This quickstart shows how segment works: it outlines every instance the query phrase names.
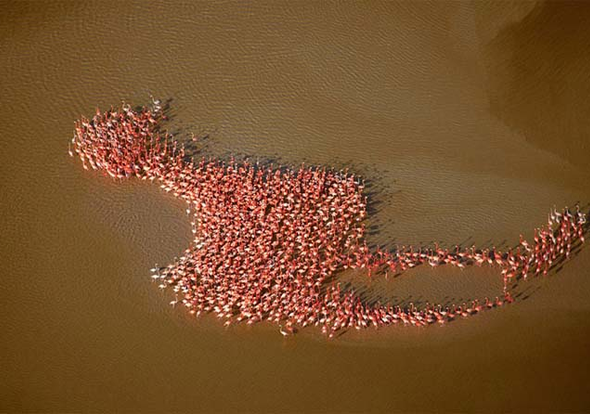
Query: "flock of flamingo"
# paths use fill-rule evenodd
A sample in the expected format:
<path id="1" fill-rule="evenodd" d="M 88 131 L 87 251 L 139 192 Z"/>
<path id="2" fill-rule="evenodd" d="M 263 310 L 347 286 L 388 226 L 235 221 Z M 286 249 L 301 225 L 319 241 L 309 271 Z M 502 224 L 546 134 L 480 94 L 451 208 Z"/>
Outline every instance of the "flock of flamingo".
<path id="1" fill-rule="evenodd" d="M 263 167 L 257 163 L 230 161 L 226 163 L 210 158 L 193 159 L 182 144 L 159 128 L 165 117 L 160 101 L 153 101 L 152 106 L 134 110 L 127 104 L 76 121 L 74 136 L 69 147 L 70 155 L 79 157 L 85 169 L 101 170 L 115 179 L 134 177 L 159 183 L 160 187 L 187 202 L 194 238 L 189 248 L 169 266 L 151 268 L 153 280 L 159 281 L 159 288 L 172 288 L 177 296 L 170 304 L 183 304 L 191 314 L 214 313 L 227 325 L 238 322 L 274 321 L 282 335 L 289 335 L 306 326 L 320 326 L 323 333 L 331 337 L 341 329 L 376 327 L 399 323 L 417 326 L 440 324 L 497 307 L 514 300 L 508 288 L 511 281 L 533 275 L 546 274 L 554 264 L 569 257 L 573 247 L 584 241 L 586 216 L 577 208 L 550 212 L 547 225 L 535 230 L 533 243 L 529 243 L 521 235 L 518 246 L 505 252 L 494 249 L 458 248 L 405 248 L 390 252 L 379 249 L 370 251 L 364 238 L 367 200 L 363 193 L 364 183 L 349 172 L 303 166 L 297 169 Z M 469 265 L 489 265 L 498 268 L 504 282 L 503 292 L 497 298 L 477 300 L 458 306 L 429 305 L 405 307 L 366 303 L 353 289 L 343 290 L 333 275 L 342 269 L 366 269 L 369 276 L 396 274 L 422 264 L 434 267 L 447 264 L 462 268 Z"/>

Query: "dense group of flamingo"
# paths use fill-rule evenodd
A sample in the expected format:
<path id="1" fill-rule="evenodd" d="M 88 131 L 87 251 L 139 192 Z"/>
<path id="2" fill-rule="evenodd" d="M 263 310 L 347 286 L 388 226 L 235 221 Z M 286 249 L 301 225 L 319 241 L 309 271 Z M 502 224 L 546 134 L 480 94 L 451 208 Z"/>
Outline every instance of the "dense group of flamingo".
<path id="1" fill-rule="evenodd" d="M 372 253 L 364 240 L 367 199 L 363 194 L 363 183 L 349 172 L 305 167 L 295 170 L 264 167 L 248 162 L 223 162 L 205 158 L 195 161 L 187 154 L 184 146 L 159 129 L 159 123 L 164 117 L 160 101 L 154 101 L 152 107 L 135 110 L 126 104 L 78 121 L 68 153 L 79 156 L 84 167 L 104 171 L 115 179 L 133 177 L 158 182 L 163 189 L 186 201 L 195 241 L 173 264 L 152 269 L 152 277 L 160 282 L 159 288 L 171 287 L 177 294 L 171 304 L 182 303 L 192 315 L 213 312 L 227 324 L 244 320 L 249 324 L 265 320 L 277 322 L 285 336 L 307 325 L 321 326 L 323 332 L 331 337 L 339 329 L 376 327 L 397 323 L 419 326 L 446 322 L 460 316 L 469 316 L 514 300 L 507 287 L 513 279 L 546 273 L 556 261 L 568 258 L 575 243 L 584 241 L 585 215 L 579 210 L 551 211 L 547 225 L 535 231 L 534 242 L 530 244 L 521 236 L 519 246 L 504 253 L 495 249 L 456 248 L 449 250 L 438 247 L 427 249 L 406 248 L 391 252 L 378 249 Z M 496 266 L 500 269 L 504 282 L 504 292 L 498 297 L 456 306 L 428 305 L 423 308 L 364 303 L 353 290 L 343 291 L 338 283 L 332 282 L 334 273 L 347 268 L 365 268 L 369 274 L 396 274 L 421 264 L 433 266 L 448 264 L 462 268 L 471 264 Z"/>

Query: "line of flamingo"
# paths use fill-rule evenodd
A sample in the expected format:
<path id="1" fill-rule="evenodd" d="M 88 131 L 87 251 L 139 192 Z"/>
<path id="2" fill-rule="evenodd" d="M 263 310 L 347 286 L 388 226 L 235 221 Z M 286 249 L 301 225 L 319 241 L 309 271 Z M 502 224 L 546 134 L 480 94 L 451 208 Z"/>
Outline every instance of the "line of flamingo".
<path id="1" fill-rule="evenodd" d="M 551 210 L 547 225 L 535 230 L 534 243 L 528 243 L 521 234 L 518 246 L 505 252 L 495 249 L 459 248 L 399 248 L 394 251 L 370 250 L 364 238 L 367 200 L 363 194 L 364 182 L 350 172 L 303 166 L 296 169 L 265 167 L 248 161 L 224 163 L 212 158 L 196 160 L 188 156 L 184 146 L 167 133 L 160 132 L 161 121 L 165 119 L 160 101 L 154 101 L 152 106 L 136 110 L 125 104 L 76 121 L 74 135 L 68 146 L 69 154 L 80 158 L 85 169 L 101 170 L 115 180 L 133 177 L 158 183 L 161 188 L 186 202 L 194 239 L 190 246 L 171 264 L 151 269 L 152 277 L 162 289 L 171 288 L 177 294 L 171 305 L 183 304 L 191 314 L 214 313 L 228 325 L 237 322 L 253 323 L 266 320 L 278 323 L 281 335 L 289 335 L 308 325 L 320 326 L 325 334 L 331 337 L 340 329 L 378 327 L 398 323 L 416 326 L 445 323 L 458 317 L 466 317 L 514 301 L 508 287 L 515 278 L 547 273 L 556 261 L 569 258 L 572 246 L 584 241 L 585 215 L 578 209 Z M 433 267 L 447 264 L 463 268 L 469 265 L 489 265 L 498 268 L 504 283 L 503 291 L 494 299 L 485 298 L 456 306 L 428 305 L 418 308 L 364 303 L 354 290 L 343 290 L 333 275 L 344 269 L 366 269 L 368 274 L 398 274 L 421 264 Z"/>

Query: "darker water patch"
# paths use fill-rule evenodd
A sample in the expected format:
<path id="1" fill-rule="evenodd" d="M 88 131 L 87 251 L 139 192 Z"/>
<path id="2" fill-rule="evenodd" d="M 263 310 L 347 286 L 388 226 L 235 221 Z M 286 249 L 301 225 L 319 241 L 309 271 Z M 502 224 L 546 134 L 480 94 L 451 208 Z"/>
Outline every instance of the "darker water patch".
<path id="1" fill-rule="evenodd" d="M 587 125 L 590 112 L 590 56 L 587 52 L 590 41 L 590 8 L 586 2 L 558 2 L 548 1 L 539 4 L 519 22 L 507 26 L 491 41 L 484 48 L 490 86 L 488 90 L 491 112 L 509 126 L 524 136 L 528 142 L 553 153 L 578 166 L 587 166 L 590 159 L 590 130 Z"/>

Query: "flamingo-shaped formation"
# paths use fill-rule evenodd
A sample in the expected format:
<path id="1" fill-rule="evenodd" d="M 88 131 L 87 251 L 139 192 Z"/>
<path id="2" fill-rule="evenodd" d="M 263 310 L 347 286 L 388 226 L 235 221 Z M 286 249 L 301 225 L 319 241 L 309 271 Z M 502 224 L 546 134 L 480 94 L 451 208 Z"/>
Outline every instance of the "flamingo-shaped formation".
<path id="1" fill-rule="evenodd" d="M 265 320 L 277 323 L 283 336 L 309 325 L 321 326 L 323 332 L 331 337 L 340 329 L 376 327 L 399 323 L 421 326 L 436 323 L 442 324 L 459 316 L 467 316 L 514 301 L 507 287 L 513 279 L 547 273 L 553 263 L 569 257 L 573 246 L 584 241 L 585 216 L 579 209 L 550 212 L 547 226 L 535 230 L 534 242 L 530 244 L 521 236 L 519 246 L 504 252 L 493 249 L 406 248 L 391 252 L 378 249 L 371 253 L 364 239 L 367 200 L 363 193 L 364 184 L 351 173 L 303 166 L 296 170 L 265 167 L 247 161 L 226 163 L 204 158 L 197 162 L 187 155 L 184 146 L 159 129 L 159 122 L 165 118 L 159 101 L 154 101 L 152 107 L 134 111 L 128 104 L 102 113 L 98 109 L 92 119 L 81 118 L 77 123 L 68 153 L 79 156 L 85 169 L 101 170 L 115 179 L 134 177 L 159 183 L 161 188 L 186 201 L 194 235 L 193 243 L 175 263 L 152 269 L 152 277 L 160 282 L 159 288 L 172 288 L 178 297 L 171 304 L 182 303 L 192 315 L 213 312 L 227 324 L 243 321 L 249 324 Z M 335 272 L 348 268 L 365 268 L 371 274 L 396 274 L 421 264 L 436 266 L 449 264 L 462 268 L 471 264 L 497 266 L 504 280 L 503 293 L 491 301 L 487 298 L 458 306 L 427 305 L 423 308 L 365 304 L 353 290 L 343 291 L 338 283 L 332 282 Z"/>

